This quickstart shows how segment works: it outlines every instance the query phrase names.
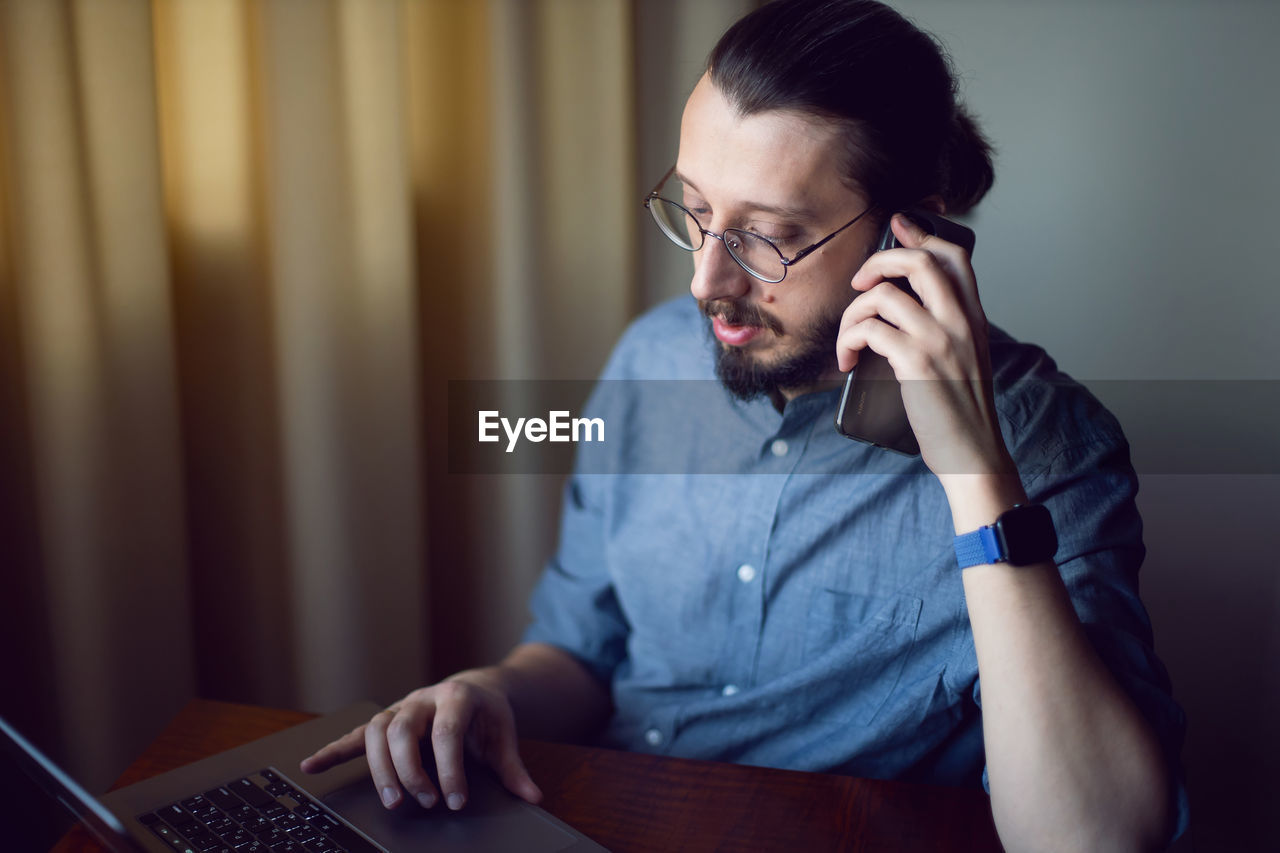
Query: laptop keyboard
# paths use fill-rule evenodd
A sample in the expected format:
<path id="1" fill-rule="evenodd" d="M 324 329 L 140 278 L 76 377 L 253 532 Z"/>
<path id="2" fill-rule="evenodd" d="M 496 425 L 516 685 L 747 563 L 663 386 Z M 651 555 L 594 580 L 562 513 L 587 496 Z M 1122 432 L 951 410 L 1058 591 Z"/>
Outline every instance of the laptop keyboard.
<path id="1" fill-rule="evenodd" d="M 353 831 L 307 794 L 296 789 L 269 768 L 158 810 L 138 816 L 138 820 L 178 853 L 382 853 L 379 849 Z"/>

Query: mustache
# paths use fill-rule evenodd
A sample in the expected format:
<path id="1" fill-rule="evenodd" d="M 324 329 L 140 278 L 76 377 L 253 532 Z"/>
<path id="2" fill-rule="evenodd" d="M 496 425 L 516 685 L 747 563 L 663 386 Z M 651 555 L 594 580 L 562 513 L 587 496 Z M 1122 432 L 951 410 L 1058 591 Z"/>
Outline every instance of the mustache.
<path id="1" fill-rule="evenodd" d="M 729 299 L 717 299 L 715 300 L 698 300 L 699 309 L 708 318 L 719 317 L 725 324 L 737 326 L 753 326 L 762 327 L 779 335 L 783 334 L 783 326 L 777 318 L 753 305 Z"/>

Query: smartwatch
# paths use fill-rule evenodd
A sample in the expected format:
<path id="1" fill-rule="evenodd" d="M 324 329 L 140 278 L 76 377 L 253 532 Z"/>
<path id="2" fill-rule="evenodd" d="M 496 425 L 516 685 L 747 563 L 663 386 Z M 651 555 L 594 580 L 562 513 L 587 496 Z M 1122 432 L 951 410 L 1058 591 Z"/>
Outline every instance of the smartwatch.
<path id="1" fill-rule="evenodd" d="M 1000 515 L 994 524 L 954 537 L 954 549 L 960 569 L 973 566 L 1003 562 L 1013 566 L 1026 566 L 1048 561 L 1056 553 L 1058 544 L 1053 521 L 1047 508 L 1040 504 L 1018 505 Z"/>

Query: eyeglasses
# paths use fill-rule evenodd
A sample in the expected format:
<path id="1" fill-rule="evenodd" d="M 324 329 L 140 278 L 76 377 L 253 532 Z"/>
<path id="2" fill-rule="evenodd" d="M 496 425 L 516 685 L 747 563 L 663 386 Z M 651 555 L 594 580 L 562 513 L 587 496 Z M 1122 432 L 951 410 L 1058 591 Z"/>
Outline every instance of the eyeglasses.
<path id="1" fill-rule="evenodd" d="M 776 284 L 784 279 L 789 268 L 817 250 L 865 216 L 875 206 L 869 206 L 851 220 L 824 238 L 787 258 L 773 242 L 757 234 L 737 228 L 729 228 L 718 234 L 704 228 L 694 215 L 682 205 L 658 194 L 675 170 L 674 165 L 643 201 L 661 231 L 677 246 L 691 252 L 697 251 L 704 245 L 706 235 L 716 239 L 724 245 L 732 259 L 749 274 L 767 283 Z"/>

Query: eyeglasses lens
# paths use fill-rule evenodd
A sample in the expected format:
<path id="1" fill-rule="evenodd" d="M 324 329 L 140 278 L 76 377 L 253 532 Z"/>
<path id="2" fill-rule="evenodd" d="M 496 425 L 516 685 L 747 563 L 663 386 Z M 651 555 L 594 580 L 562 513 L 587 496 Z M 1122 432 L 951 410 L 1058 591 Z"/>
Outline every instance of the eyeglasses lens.
<path id="1" fill-rule="evenodd" d="M 767 282 L 776 283 L 784 278 L 786 271 L 781 255 L 771 242 L 750 232 L 737 229 L 727 229 L 720 237 L 732 257 L 751 274 Z M 703 247 L 705 236 L 701 225 L 682 205 L 661 197 L 650 197 L 649 209 L 656 224 L 669 239 L 687 251 L 696 251 Z M 680 190 L 678 182 L 671 179 L 663 189 L 664 194 Z"/>
<path id="2" fill-rule="evenodd" d="M 703 241 L 703 234 L 696 221 L 680 206 L 661 198 L 653 198 L 650 202 L 650 211 L 656 223 L 666 236 L 682 248 L 692 251 L 698 249 Z"/>
<path id="3" fill-rule="evenodd" d="M 741 265 L 754 275 L 767 282 L 775 283 L 782 280 L 786 271 L 780 255 L 771 242 L 750 232 L 734 229 L 727 229 L 724 233 L 724 241 L 731 254 Z"/>

